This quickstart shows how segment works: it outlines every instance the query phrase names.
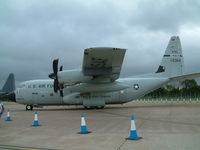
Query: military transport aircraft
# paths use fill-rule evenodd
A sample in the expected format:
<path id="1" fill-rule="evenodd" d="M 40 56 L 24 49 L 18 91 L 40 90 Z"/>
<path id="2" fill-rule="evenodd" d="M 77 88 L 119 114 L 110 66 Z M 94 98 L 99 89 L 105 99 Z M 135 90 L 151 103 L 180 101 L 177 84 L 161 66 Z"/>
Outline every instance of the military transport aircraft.
<path id="1" fill-rule="evenodd" d="M 139 98 L 152 91 L 170 82 L 200 77 L 200 73 L 188 74 L 183 74 L 184 65 L 181 44 L 178 36 L 173 36 L 170 40 L 160 65 L 155 73 L 123 78 L 119 78 L 122 65 L 126 49 L 102 47 L 90 48 L 84 50 L 84 55 L 82 69 L 72 70 L 63 70 L 62 66 L 58 69 L 58 59 L 53 60 L 53 72 L 48 76 L 52 79 L 44 80 L 33 80 L 22 82 L 16 90 L 11 95 L 11 99 L 18 103 L 26 105 L 26 110 L 31 110 L 35 107 L 50 105 L 82 105 L 86 108 L 104 108 L 105 105 L 110 104 L 121 104 L 129 102 L 135 99 Z"/>

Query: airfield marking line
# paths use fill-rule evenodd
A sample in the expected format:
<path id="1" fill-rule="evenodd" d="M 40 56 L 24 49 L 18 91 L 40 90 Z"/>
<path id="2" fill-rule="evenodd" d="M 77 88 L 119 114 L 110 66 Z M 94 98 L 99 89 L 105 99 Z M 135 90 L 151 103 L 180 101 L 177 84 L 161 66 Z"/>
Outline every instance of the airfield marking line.
<path id="1" fill-rule="evenodd" d="M 0 145 L 0 149 L 11 149 L 12 150 L 13 149 L 13 150 L 49 150 L 44 148 L 31 148 L 31 147 L 8 146 L 8 145 Z M 50 150 L 50 149 L 49 149 Z"/>
<path id="2" fill-rule="evenodd" d="M 124 145 L 127 140 L 125 139 L 120 145 L 117 149 L 118 150 L 120 150 L 123 145 Z"/>

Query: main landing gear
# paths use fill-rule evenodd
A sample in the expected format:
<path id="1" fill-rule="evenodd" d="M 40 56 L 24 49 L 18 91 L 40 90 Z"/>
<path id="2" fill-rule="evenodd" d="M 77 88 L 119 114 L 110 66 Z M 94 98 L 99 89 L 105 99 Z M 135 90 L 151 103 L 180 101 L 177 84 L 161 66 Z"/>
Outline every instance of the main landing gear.
<path id="1" fill-rule="evenodd" d="M 33 106 L 31 105 L 26 105 L 26 110 L 28 111 L 33 110 Z"/>
<path id="2" fill-rule="evenodd" d="M 103 109 L 105 107 L 103 106 L 84 106 L 85 109 Z"/>

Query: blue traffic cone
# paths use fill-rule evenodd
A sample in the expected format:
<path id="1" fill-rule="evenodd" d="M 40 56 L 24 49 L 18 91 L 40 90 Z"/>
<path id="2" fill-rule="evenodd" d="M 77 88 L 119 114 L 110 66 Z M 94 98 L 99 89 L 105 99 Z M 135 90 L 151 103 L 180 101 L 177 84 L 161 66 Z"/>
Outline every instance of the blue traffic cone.
<path id="1" fill-rule="evenodd" d="M 130 136 L 127 138 L 125 139 L 130 140 L 138 140 L 142 138 L 141 136 L 140 138 L 137 134 L 135 123 L 134 119 L 134 115 L 132 115 L 131 120 L 131 127 Z"/>
<path id="2" fill-rule="evenodd" d="M 81 116 L 81 127 L 80 132 L 77 133 L 82 134 L 86 134 L 91 133 L 91 132 L 87 130 L 87 128 L 85 120 L 84 113 L 82 113 Z"/>
<path id="3" fill-rule="evenodd" d="M 38 119 L 38 113 L 36 111 L 34 114 L 34 122 L 32 126 L 36 127 L 39 126 L 40 126 Z"/>
<path id="4" fill-rule="evenodd" d="M 12 121 L 12 120 L 10 116 L 10 110 L 8 108 L 7 112 L 7 116 L 5 120 L 6 121 Z"/>

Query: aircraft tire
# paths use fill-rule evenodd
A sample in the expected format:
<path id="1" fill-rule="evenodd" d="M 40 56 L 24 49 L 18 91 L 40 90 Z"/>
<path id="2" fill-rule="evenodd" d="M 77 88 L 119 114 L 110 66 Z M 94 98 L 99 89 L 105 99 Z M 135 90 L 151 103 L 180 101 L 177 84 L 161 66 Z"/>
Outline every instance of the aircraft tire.
<path id="1" fill-rule="evenodd" d="M 90 106 L 84 106 L 85 109 L 92 109 L 92 107 Z"/>
<path id="2" fill-rule="evenodd" d="M 94 107 L 90 106 L 84 106 L 85 109 L 103 109 L 105 107 L 103 106 L 94 106 L 96 107 L 92 106 Z"/>
<path id="3" fill-rule="evenodd" d="M 105 107 L 103 106 L 96 106 L 96 109 L 103 109 Z"/>
<path id="4" fill-rule="evenodd" d="M 28 111 L 33 110 L 33 106 L 31 105 L 26 105 L 26 110 Z"/>

